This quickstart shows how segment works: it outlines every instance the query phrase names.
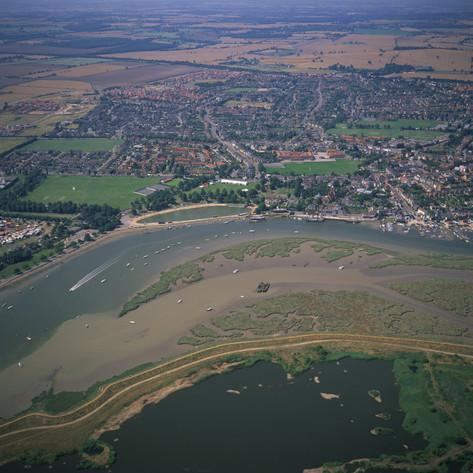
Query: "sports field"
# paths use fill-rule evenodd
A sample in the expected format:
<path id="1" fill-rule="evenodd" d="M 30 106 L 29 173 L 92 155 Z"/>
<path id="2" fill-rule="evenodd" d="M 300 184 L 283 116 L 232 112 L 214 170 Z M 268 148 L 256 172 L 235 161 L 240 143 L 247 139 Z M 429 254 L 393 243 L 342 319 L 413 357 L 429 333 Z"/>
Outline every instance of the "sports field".
<path id="1" fill-rule="evenodd" d="M 351 129 L 344 123 L 337 124 L 335 128 L 330 129 L 328 133 L 336 135 L 344 135 L 359 136 L 376 137 L 395 138 L 402 137 L 418 139 L 432 139 L 446 133 L 440 130 L 434 130 L 432 129 L 442 123 L 431 120 L 397 120 L 393 121 L 358 122 Z M 379 128 L 368 128 L 368 126 L 379 126 Z"/>
<path id="2" fill-rule="evenodd" d="M 61 201 L 63 202 L 70 201 L 78 203 L 97 204 L 108 204 L 116 208 L 125 209 L 130 207 L 130 203 L 140 197 L 133 192 L 145 186 L 159 183 L 159 178 L 155 177 L 150 177 L 142 178 L 131 176 L 102 176 L 98 177 L 82 176 L 48 176 L 46 180 L 37 188 L 34 191 L 27 195 L 26 199 L 44 203 Z"/>
<path id="3" fill-rule="evenodd" d="M 40 139 L 25 147 L 25 150 L 36 151 L 57 151 L 61 152 L 72 151 L 95 152 L 106 151 L 111 151 L 116 146 L 121 144 L 122 140 L 117 139 L 99 138 L 54 138 L 50 139 Z"/>
<path id="4" fill-rule="evenodd" d="M 274 167 L 268 166 L 266 171 L 270 174 L 295 175 L 325 175 L 333 173 L 337 175 L 351 174 L 357 170 L 360 164 L 358 161 L 356 161 L 345 159 L 338 159 L 338 160 L 326 162 L 314 162 L 292 163 L 284 164 L 284 167 Z"/>

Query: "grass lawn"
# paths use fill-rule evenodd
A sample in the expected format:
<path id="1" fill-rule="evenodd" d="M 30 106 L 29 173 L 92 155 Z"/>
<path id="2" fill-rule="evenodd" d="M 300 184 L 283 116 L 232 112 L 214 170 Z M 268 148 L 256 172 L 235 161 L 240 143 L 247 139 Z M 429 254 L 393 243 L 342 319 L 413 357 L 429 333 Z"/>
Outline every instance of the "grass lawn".
<path id="1" fill-rule="evenodd" d="M 256 183 L 250 183 L 246 186 L 237 184 L 223 183 L 215 183 L 211 185 L 204 189 L 207 191 L 211 191 L 215 192 L 218 190 L 223 191 L 224 189 L 228 191 L 233 190 L 236 192 L 241 190 L 244 189 L 250 189 L 255 187 Z"/>
<path id="2" fill-rule="evenodd" d="M 44 203 L 62 201 L 72 201 L 77 203 L 98 204 L 108 204 L 115 207 L 123 209 L 130 207 L 130 202 L 140 197 L 133 192 L 143 187 L 159 183 L 159 177 L 150 177 L 142 178 L 131 176 L 102 176 L 98 177 L 82 176 L 50 176 L 38 187 L 25 198 L 25 199 Z"/>
<path id="3" fill-rule="evenodd" d="M 346 124 L 342 123 L 337 124 L 335 128 L 328 130 L 328 133 L 336 135 L 342 135 L 361 136 L 374 137 L 397 138 L 401 136 L 408 138 L 425 139 L 432 139 L 444 134 L 446 132 L 430 130 L 430 129 L 442 123 L 432 120 L 397 120 L 393 121 L 377 121 L 369 122 L 363 121 L 357 122 L 360 126 L 367 125 L 379 125 L 380 129 L 358 127 L 348 128 Z M 402 130 L 407 127 L 411 127 L 416 129 L 408 130 Z M 390 128 L 383 128 L 388 125 Z"/>
<path id="4" fill-rule="evenodd" d="M 177 188 L 181 181 L 182 183 L 183 179 L 179 178 L 176 178 L 172 180 L 165 183 L 162 183 L 170 187 L 175 187 Z"/>
<path id="5" fill-rule="evenodd" d="M 339 175 L 354 173 L 358 168 L 361 162 L 345 159 L 338 159 L 338 160 L 327 162 L 315 162 L 293 163 L 286 163 L 283 168 L 267 166 L 267 171 L 269 174 L 296 175 L 326 175 L 332 173 Z"/>
<path id="6" fill-rule="evenodd" d="M 8 151 L 26 141 L 26 138 L 16 137 L 1 137 L 0 140 L 0 154 Z"/>
<path id="7" fill-rule="evenodd" d="M 86 152 L 103 151 L 110 151 L 117 145 L 121 144 L 122 140 L 117 139 L 99 138 L 80 138 L 76 139 L 66 138 L 55 138 L 51 139 L 41 139 L 36 141 L 25 147 L 25 150 L 36 151 L 82 151 Z"/>

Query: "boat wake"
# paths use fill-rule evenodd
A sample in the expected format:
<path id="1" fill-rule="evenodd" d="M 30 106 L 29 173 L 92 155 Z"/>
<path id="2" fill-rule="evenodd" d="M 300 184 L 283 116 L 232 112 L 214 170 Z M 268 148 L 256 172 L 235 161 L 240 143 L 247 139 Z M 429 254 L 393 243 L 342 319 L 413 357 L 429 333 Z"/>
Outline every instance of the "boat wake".
<path id="1" fill-rule="evenodd" d="M 69 289 L 70 293 L 75 291 L 88 282 L 93 279 L 104 271 L 109 268 L 119 260 L 120 256 L 118 256 L 104 263 L 90 272 L 82 278 L 74 285 Z"/>

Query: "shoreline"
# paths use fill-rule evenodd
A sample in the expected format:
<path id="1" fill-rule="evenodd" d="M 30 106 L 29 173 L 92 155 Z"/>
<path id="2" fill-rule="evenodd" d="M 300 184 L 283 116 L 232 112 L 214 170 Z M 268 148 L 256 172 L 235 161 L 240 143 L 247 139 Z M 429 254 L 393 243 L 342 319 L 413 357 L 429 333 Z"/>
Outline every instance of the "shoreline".
<path id="1" fill-rule="evenodd" d="M 153 216 L 159 214 L 164 214 L 177 211 L 203 208 L 211 206 L 231 206 L 234 204 L 194 204 L 189 206 L 172 208 L 157 212 L 153 212 L 140 216 L 132 218 L 129 215 L 124 217 L 120 226 L 108 233 L 99 234 L 93 241 L 87 242 L 76 248 L 57 255 L 50 261 L 44 262 L 20 274 L 9 277 L 0 281 L 0 291 L 23 281 L 24 280 L 53 268 L 75 258 L 88 251 L 101 246 L 111 241 L 137 233 L 178 228 L 188 225 L 202 225 L 224 221 L 233 221 L 244 220 L 254 212 L 254 208 L 248 208 L 248 215 L 243 216 L 239 215 L 232 215 L 202 218 L 163 223 L 156 222 L 146 223 L 140 223 L 139 221 Z M 290 219 L 289 215 L 273 214 L 266 214 L 266 219 Z M 360 225 L 373 229 L 382 234 L 372 222 L 361 222 Z M 352 239 L 348 238 L 347 241 L 355 241 L 372 244 L 364 239 Z M 390 244 L 382 246 L 386 249 L 394 246 Z M 421 250 L 406 250 L 418 253 Z"/>
<path id="2" fill-rule="evenodd" d="M 151 230 L 174 228 L 191 224 L 203 224 L 221 221 L 222 220 L 244 220 L 247 216 L 231 215 L 227 216 L 209 217 L 201 219 L 186 220 L 166 223 L 155 222 L 144 224 L 139 221 L 164 211 L 153 212 L 148 215 L 137 217 L 136 220 L 131 220 L 109 232 L 101 234 L 92 241 L 84 243 L 79 247 L 57 255 L 51 260 L 40 264 L 20 274 L 5 279 L 0 282 L 0 290 L 7 288 L 28 278 L 35 275 L 64 263 L 94 248 L 99 247 L 108 242 L 135 233 L 144 232 Z M 214 204 L 202 204 L 203 205 L 188 206 L 180 208 L 166 209 L 165 213 L 181 210 L 190 210 L 194 208 L 201 208 L 209 205 L 214 206 Z M 227 206 L 227 204 L 215 204 L 221 206 Z"/>
<path id="3" fill-rule="evenodd" d="M 194 204 L 186 206 L 176 207 L 172 207 L 162 210 L 149 212 L 143 216 L 138 216 L 131 219 L 132 225 L 148 225 L 159 222 L 155 222 L 143 223 L 142 221 L 156 216 L 169 214 L 175 212 L 213 207 L 228 207 L 232 208 L 237 207 L 246 207 L 242 204 L 236 204 L 214 203 L 208 203 L 206 204 Z M 227 215 L 229 216 L 207 217 L 200 219 L 194 219 L 191 221 L 197 221 L 216 218 L 229 217 L 234 217 L 239 215 Z M 254 208 L 248 207 L 248 213 L 251 214 Z M 165 224 L 178 223 L 177 221 L 174 222 L 165 222 Z M 183 220 L 178 222 L 184 222 Z M 163 225 L 162 223 L 159 225 Z"/>

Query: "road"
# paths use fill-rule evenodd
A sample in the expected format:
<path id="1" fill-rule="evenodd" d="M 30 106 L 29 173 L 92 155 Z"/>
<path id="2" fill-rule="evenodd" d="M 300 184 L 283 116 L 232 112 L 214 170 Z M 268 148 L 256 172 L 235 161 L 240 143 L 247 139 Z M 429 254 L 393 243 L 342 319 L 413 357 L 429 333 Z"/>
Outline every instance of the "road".
<path id="1" fill-rule="evenodd" d="M 249 165 L 253 165 L 256 170 L 259 161 L 249 153 L 245 150 L 241 148 L 238 144 L 228 140 L 224 139 L 220 134 L 216 124 L 211 117 L 208 109 L 206 109 L 203 115 L 203 120 L 207 130 L 211 138 L 216 139 L 225 149 L 230 156 L 236 160 L 243 164 Z"/>

